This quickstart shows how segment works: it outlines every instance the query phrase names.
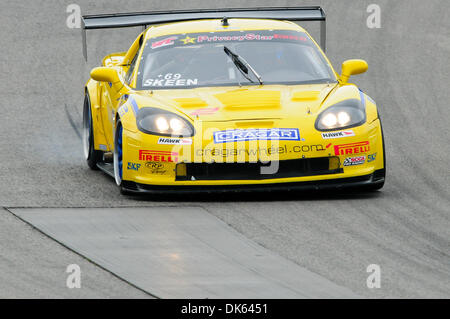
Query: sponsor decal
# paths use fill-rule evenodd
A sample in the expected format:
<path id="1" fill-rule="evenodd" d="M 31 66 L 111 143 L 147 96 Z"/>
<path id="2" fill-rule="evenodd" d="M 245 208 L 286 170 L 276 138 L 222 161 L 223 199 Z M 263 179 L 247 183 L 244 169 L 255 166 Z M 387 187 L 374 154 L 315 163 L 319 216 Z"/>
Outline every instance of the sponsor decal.
<path id="1" fill-rule="evenodd" d="M 192 139 L 188 139 L 170 138 L 164 138 L 160 137 L 158 141 L 158 144 L 167 145 L 191 145 L 192 143 Z"/>
<path id="2" fill-rule="evenodd" d="M 107 146 L 103 144 L 100 144 L 99 146 L 100 150 L 105 151 L 107 150 Z"/>
<path id="3" fill-rule="evenodd" d="M 306 42 L 307 40 L 308 39 L 304 36 L 300 36 L 289 34 L 274 34 L 273 38 L 276 39 L 293 40 L 301 41 Z"/>
<path id="4" fill-rule="evenodd" d="M 285 128 L 277 128 L 275 129 L 244 129 L 230 130 L 220 131 L 214 132 L 214 143 L 218 143 L 237 142 L 241 141 L 264 140 L 287 140 L 300 141 L 300 135 L 298 129 Z"/>
<path id="5" fill-rule="evenodd" d="M 244 35 L 215 35 L 211 36 L 207 35 L 199 35 L 196 40 L 197 40 L 197 43 L 208 42 L 214 42 L 237 41 L 247 41 L 260 40 L 265 41 L 274 39 L 274 35 L 265 35 L 252 33 L 248 33 Z M 191 43 L 196 43 L 194 42 L 184 42 L 183 40 L 184 44 Z M 189 40 L 187 41 L 191 41 L 193 40 Z M 195 37 L 194 40 L 195 42 Z"/>
<path id="6" fill-rule="evenodd" d="M 375 161 L 377 154 L 378 153 L 373 153 L 375 154 L 368 155 L 367 162 L 369 163 L 373 161 Z"/>
<path id="7" fill-rule="evenodd" d="M 168 171 L 165 168 L 164 164 L 163 164 L 159 162 L 147 162 L 146 164 L 145 162 L 145 167 L 148 169 L 149 173 L 154 174 L 164 174 Z"/>
<path id="8" fill-rule="evenodd" d="M 311 152 L 326 151 L 326 147 L 325 149 L 324 146 L 320 144 L 316 145 L 303 145 L 301 146 L 297 145 L 292 148 L 292 151 L 295 152 L 299 153 L 300 152 L 304 153 Z M 286 149 L 286 146 L 285 147 Z"/>
<path id="9" fill-rule="evenodd" d="M 137 104 L 137 103 L 134 98 L 130 97 L 129 100 L 129 101 L 131 104 L 131 105 L 134 115 L 136 115 L 139 110 L 139 108 Z"/>
<path id="10" fill-rule="evenodd" d="M 159 162 L 148 162 L 144 165 L 148 168 L 153 169 L 151 170 L 156 170 L 164 168 L 164 164 L 163 164 Z"/>
<path id="11" fill-rule="evenodd" d="M 130 170 L 139 171 L 139 170 L 141 166 L 141 164 L 134 163 L 130 162 L 128 162 L 127 169 Z"/>
<path id="12" fill-rule="evenodd" d="M 174 44 L 174 41 L 179 37 L 173 36 L 168 38 L 161 40 L 151 43 L 153 44 L 151 45 L 152 49 L 154 49 L 165 46 L 172 45 Z"/>
<path id="13" fill-rule="evenodd" d="M 220 149 L 216 148 L 212 149 L 199 149 L 195 151 L 198 156 L 221 156 L 223 157 L 244 155 L 249 156 L 267 156 L 281 154 L 298 153 L 302 153 L 319 152 L 326 151 L 324 145 L 319 144 L 315 145 L 296 145 L 292 147 L 289 147 L 286 145 L 278 147 L 261 148 L 251 149 Z"/>
<path id="14" fill-rule="evenodd" d="M 357 157 L 349 157 L 345 159 L 343 165 L 346 166 L 351 166 L 360 165 L 365 163 L 366 157 L 364 156 L 361 156 Z"/>
<path id="15" fill-rule="evenodd" d="M 219 107 L 216 107 L 212 108 L 205 108 L 194 110 L 194 111 L 189 114 L 193 116 L 204 115 L 211 115 L 216 113 L 219 109 Z"/>
<path id="16" fill-rule="evenodd" d="M 369 141 L 365 141 L 361 142 L 353 143 L 337 145 L 334 146 L 335 154 L 335 155 L 339 156 L 340 155 L 348 155 L 364 153 L 370 151 Z"/>
<path id="17" fill-rule="evenodd" d="M 221 28 L 219 32 L 210 32 L 206 33 L 204 32 L 184 34 L 169 36 L 165 36 L 152 39 L 151 49 L 158 49 L 173 46 L 177 46 L 196 45 L 206 43 L 219 43 L 236 42 L 261 41 L 294 42 L 301 42 L 307 44 L 312 44 L 307 34 L 298 31 L 276 30 L 242 31 L 232 31 L 224 32 Z"/>
<path id="18" fill-rule="evenodd" d="M 184 43 L 182 44 L 186 44 L 190 43 L 195 44 L 196 38 L 192 38 L 188 36 L 186 36 L 186 38 L 179 40 L 182 42 Z"/>
<path id="19" fill-rule="evenodd" d="M 324 139 L 328 139 L 341 138 L 346 137 L 355 136 L 355 133 L 352 131 L 354 130 L 345 130 L 347 131 L 332 132 L 322 133 L 322 138 Z"/>
<path id="20" fill-rule="evenodd" d="M 123 104 L 119 109 L 118 112 L 120 116 L 121 117 L 122 117 L 128 112 L 128 108 L 127 104 Z"/>
<path id="21" fill-rule="evenodd" d="M 178 160 L 178 153 L 175 152 L 165 151 L 141 150 L 139 150 L 139 160 L 143 161 L 162 162 L 177 162 Z"/>

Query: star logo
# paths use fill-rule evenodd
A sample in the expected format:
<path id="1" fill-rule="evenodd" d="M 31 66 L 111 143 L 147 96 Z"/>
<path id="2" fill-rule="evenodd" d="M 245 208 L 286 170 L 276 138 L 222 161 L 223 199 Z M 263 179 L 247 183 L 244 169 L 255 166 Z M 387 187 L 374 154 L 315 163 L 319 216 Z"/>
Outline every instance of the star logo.
<path id="1" fill-rule="evenodd" d="M 193 43 L 194 45 L 195 43 L 196 38 L 192 38 L 188 36 L 187 35 L 185 39 L 183 39 L 179 40 L 183 42 L 183 44 Z"/>

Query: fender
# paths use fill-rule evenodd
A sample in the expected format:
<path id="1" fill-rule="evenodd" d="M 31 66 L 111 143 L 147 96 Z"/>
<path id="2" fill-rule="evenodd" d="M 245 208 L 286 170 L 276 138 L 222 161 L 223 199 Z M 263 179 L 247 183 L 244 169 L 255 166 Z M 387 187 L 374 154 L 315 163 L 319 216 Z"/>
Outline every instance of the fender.
<path id="1" fill-rule="evenodd" d="M 93 126 L 94 148 L 96 150 L 107 151 L 111 151 L 106 140 L 103 128 L 102 118 L 100 110 L 101 106 L 100 105 L 99 90 L 99 86 L 97 81 L 90 79 L 87 83 L 85 89 L 85 94 L 89 94 Z"/>
<path id="2" fill-rule="evenodd" d="M 325 109 L 338 103 L 350 99 L 354 99 L 361 100 L 361 95 L 358 87 L 352 84 L 347 84 L 343 85 L 339 84 L 334 88 L 323 102 L 319 110 L 319 112 L 325 111 Z"/>
<path id="3" fill-rule="evenodd" d="M 367 123 L 371 123 L 376 120 L 379 119 L 378 110 L 376 104 L 376 102 L 370 97 L 366 94 L 364 92 L 364 96 L 366 100 L 366 111 Z"/>
<path id="4" fill-rule="evenodd" d="M 367 123 L 371 123 L 378 119 L 378 114 L 377 107 L 375 101 L 366 94 L 360 90 L 356 85 L 348 83 L 350 84 L 340 85 L 333 89 L 328 96 L 322 103 L 319 113 L 323 111 L 327 108 L 345 100 L 350 99 L 356 99 L 360 100 L 366 108 L 366 113 Z"/>

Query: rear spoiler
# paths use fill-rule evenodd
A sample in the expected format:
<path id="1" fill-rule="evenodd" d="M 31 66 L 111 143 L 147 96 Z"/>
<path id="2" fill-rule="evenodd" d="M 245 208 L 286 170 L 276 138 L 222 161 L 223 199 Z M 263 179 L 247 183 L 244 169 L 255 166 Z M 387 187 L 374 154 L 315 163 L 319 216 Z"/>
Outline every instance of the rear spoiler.
<path id="1" fill-rule="evenodd" d="M 193 10 L 156 11 L 148 12 L 124 13 L 95 15 L 86 15 L 82 17 L 82 23 L 81 27 L 83 46 L 83 54 L 87 62 L 87 52 L 86 31 L 97 29 L 135 27 L 142 26 L 144 29 L 151 25 L 192 20 L 226 18 L 268 19 L 282 20 L 286 20 L 294 22 L 305 21 L 321 21 L 320 36 L 320 44 L 324 52 L 326 48 L 326 14 L 320 6 L 313 7 L 283 7 L 241 8 Z"/>

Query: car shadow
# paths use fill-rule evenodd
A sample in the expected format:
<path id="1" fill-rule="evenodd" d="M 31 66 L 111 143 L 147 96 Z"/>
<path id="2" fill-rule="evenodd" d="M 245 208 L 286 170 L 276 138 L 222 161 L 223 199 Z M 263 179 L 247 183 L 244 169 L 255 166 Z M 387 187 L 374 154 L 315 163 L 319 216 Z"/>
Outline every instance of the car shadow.
<path id="1" fill-rule="evenodd" d="M 168 202 L 263 202 L 286 201 L 311 201 L 334 200 L 357 200 L 378 198 L 383 196 L 383 191 L 377 191 L 349 190 L 307 191 L 269 191 L 225 193 L 205 193 L 189 194 L 185 193 L 177 194 L 160 194 L 126 195 L 129 198 L 137 201 Z"/>

